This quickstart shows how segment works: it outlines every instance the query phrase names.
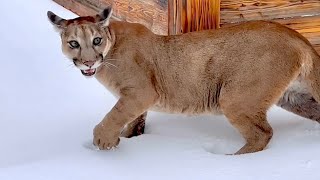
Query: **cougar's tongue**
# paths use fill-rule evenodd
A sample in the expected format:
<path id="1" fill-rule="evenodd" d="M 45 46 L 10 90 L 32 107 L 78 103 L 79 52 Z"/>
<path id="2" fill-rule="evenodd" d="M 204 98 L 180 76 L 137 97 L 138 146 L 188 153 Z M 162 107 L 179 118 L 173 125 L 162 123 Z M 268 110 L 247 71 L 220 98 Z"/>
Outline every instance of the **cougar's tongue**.
<path id="1" fill-rule="evenodd" d="M 90 74 L 95 72 L 95 70 L 93 69 L 87 69 L 89 70 L 84 70 L 84 72 Z"/>
<path id="2" fill-rule="evenodd" d="M 81 70 L 82 74 L 86 76 L 91 76 L 95 74 L 96 69 L 89 69 L 87 70 Z"/>

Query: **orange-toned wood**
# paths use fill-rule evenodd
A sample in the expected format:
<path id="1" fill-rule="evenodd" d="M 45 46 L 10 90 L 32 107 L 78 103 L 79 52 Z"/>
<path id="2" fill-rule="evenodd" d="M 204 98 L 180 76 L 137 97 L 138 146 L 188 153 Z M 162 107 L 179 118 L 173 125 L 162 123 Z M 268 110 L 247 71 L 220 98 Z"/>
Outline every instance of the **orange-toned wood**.
<path id="1" fill-rule="evenodd" d="M 220 0 L 169 0 L 169 34 L 177 34 L 208 29 L 214 29 L 219 27 L 220 21 Z"/>
<path id="2" fill-rule="evenodd" d="M 169 23 L 168 21 L 169 28 L 168 26 L 170 36 L 171 35 L 173 35 L 181 33 L 181 18 L 182 0 L 169 0 L 169 4 L 168 19 Z"/>
<path id="3" fill-rule="evenodd" d="M 183 4 L 182 13 L 182 24 L 183 32 L 199 31 L 201 30 L 210 29 L 214 29 L 219 27 L 220 13 L 220 5 L 219 7 L 220 1 L 218 0 L 188 0 L 190 1 L 185 1 L 185 4 Z"/>

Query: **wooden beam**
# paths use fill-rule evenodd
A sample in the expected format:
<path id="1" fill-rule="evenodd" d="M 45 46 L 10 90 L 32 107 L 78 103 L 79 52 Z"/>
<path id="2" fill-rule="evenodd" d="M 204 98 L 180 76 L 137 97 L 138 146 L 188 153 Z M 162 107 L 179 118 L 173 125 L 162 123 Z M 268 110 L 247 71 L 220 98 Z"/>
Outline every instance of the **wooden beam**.
<path id="1" fill-rule="evenodd" d="M 169 34 L 177 34 L 203 30 L 208 29 L 214 29 L 219 27 L 220 21 L 220 0 L 169 0 Z"/>
<path id="2" fill-rule="evenodd" d="M 169 7 L 168 16 L 168 30 L 170 35 L 180 34 L 181 32 L 181 18 L 182 0 L 169 0 L 168 9 Z"/>

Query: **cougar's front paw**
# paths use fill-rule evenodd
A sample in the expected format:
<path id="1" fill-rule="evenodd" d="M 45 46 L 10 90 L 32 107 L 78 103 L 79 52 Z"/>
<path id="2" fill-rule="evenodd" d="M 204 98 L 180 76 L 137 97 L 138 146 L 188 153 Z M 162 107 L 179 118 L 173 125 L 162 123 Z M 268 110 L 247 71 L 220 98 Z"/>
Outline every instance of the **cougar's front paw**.
<path id="1" fill-rule="evenodd" d="M 99 147 L 100 150 L 105 150 L 105 149 L 109 150 L 115 148 L 119 143 L 120 142 L 119 135 L 118 133 L 114 133 L 114 132 L 110 130 L 111 129 L 104 126 L 106 125 L 100 124 L 99 124 L 95 127 L 94 132 L 94 138 L 93 142 L 95 146 Z"/>

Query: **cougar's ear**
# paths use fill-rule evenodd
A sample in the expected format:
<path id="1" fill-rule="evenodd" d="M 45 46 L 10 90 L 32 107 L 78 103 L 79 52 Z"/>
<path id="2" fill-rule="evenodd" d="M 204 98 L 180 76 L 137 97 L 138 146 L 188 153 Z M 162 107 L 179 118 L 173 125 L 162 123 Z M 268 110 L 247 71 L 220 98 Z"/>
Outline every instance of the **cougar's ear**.
<path id="1" fill-rule="evenodd" d="M 66 20 L 62 18 L 50 11 L 47 12 L 48 19 L 52 24 L 58 32 L 61 32 L 64 28 L 65 30 L 67 20 Z"/>
<path id="2" fill-rule="evenodd" d="M 98 15 L 97 14 L 98 19 L 98 23 L 102 26 L 108 26 L 110 22 L 110 19 L 112 15 L 112 7 L 110 6 L 106 8 Z"/>

